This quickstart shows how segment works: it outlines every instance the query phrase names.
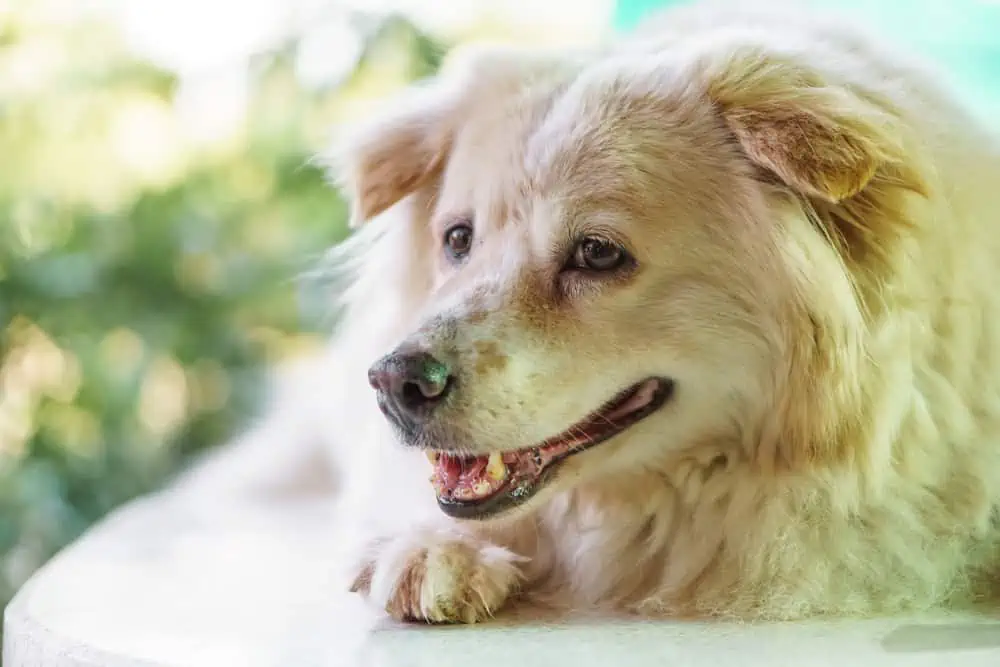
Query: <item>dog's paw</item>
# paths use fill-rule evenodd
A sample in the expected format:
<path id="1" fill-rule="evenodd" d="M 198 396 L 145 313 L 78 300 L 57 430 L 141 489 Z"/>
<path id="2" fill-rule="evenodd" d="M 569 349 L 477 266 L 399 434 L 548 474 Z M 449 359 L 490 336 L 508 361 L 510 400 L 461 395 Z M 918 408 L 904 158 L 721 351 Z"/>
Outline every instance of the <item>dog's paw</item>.
<path id="1" fill-rule="evenodd" d="M 457 532 L 426 530 L 403 537 L 373 543 L 351 587 L 351 591 L 360 593 L 397 620 L 436 623 L 473 623 L 490 618 L 499 610 L 517 589 L 521 578 L 519 565 L 524 559 L 507 550 Z"/>

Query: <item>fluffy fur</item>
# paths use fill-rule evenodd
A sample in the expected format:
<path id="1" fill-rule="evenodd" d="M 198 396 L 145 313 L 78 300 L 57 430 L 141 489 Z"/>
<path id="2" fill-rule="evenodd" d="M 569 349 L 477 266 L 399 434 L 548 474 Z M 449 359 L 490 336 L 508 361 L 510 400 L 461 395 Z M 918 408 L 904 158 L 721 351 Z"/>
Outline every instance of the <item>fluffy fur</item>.
<path id="1" fill-rule="evenodd" d="M 477 49 L 349 135 L 352 140 L 335 157 L 360 231 L 331 257 L 349 273 L 342 322 L 323 373 L 337 392 L 313 391 L 309 403 L 325 418 L 341 480 L 345 547 L 363 547 L 352 587 L 398 619 L 475 622 L 520 599 L 574 608 L 601 607 L 644 614 L 788 619 L 812 615 L 865 615 L 967 602 L 986 595 L 1000 565 L 1000 146 L 923 70 L 849 26 L 810 13 L 703 5 L 671 11 L 623 42 L 575 56 Z M 398 445 L 365 382 L 368 365 L 400 343 L 415 341 L 448 354 L 461 370 L 461 389 L 442 417 L 441 434 L 477 454 L 529 446 L 565 429 L 625 386 L 653 373 L 676 379 L 676 397 L 662 409 L 616 438 L 569 459 L 554 481 L 525 506 L 491 521 L 455 521 L 437 510 L 423 453 Z M 557 271 L 574 238 L 592 232 L 610 236 L 635 254 L 638 271 L 613 281 L 566 278 Z M 440 248 L 443 229 L 455 216 L 475 216 L 476 244 L 465 266 L 449 266 Z"/>

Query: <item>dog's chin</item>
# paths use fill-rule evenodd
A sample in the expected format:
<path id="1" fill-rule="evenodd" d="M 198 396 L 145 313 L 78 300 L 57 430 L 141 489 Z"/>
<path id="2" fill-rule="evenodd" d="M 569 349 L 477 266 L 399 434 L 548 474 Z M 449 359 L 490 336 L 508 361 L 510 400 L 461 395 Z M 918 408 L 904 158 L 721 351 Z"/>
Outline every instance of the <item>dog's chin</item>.
<path id="1" fill-rule="evenodd" d="M 439 506 L 446 515 L 461 519 L 485 519 L 497 517 L 529 501 L 556 479 L 562 466 L 570 458 L 619 436 L 663 407 L 673 394 L 674 384 L 670 379 L 654 377 L 645 379 L 621 391 L 599 408 L 561 433 L 533 446 L 481 455 L 469 455 L 425 446 L 434 470 L 431 479 Z"/>

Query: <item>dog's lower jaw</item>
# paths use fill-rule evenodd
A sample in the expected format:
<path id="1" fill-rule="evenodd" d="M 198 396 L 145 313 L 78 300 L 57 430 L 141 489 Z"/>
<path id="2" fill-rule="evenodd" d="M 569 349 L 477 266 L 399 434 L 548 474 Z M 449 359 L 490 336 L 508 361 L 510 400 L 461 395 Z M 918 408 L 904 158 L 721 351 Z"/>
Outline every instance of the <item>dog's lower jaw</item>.
<path id="1" fill-rule="evenodd" d="M 436 623 L 477 623 L 491 618 L 518 592 L 523 576 L 522 566 L 529 560 L 503 547 L 497 546 L 471 533 L 450 526 L 419 528 L 402 535 L 373 542 L 358 566 L 351 590 L 360 594 L 397 621 Z"/>

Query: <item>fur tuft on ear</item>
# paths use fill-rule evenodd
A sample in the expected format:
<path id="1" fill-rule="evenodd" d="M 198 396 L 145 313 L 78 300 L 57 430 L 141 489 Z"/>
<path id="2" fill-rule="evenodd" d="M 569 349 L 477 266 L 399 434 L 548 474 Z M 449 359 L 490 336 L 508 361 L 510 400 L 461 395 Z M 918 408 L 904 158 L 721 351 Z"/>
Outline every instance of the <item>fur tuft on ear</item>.
<path id="1" fill-rule="evenodd" d="M 903 133 L 892 113 L 842 84 L 823 80 L 821 75 L 758 49 L 751 47 L 731 50 L 725 57 L 702 61 L 701 65 L 708 69 L 709 95 L 720 108 L 725 121 L 750 159 L 792 189 L 804 195 L 834 204 L 859 194 L 879 176 L 905 188 L 921 192 L 924 186 L 915 172 L 905 170 Z"/>

